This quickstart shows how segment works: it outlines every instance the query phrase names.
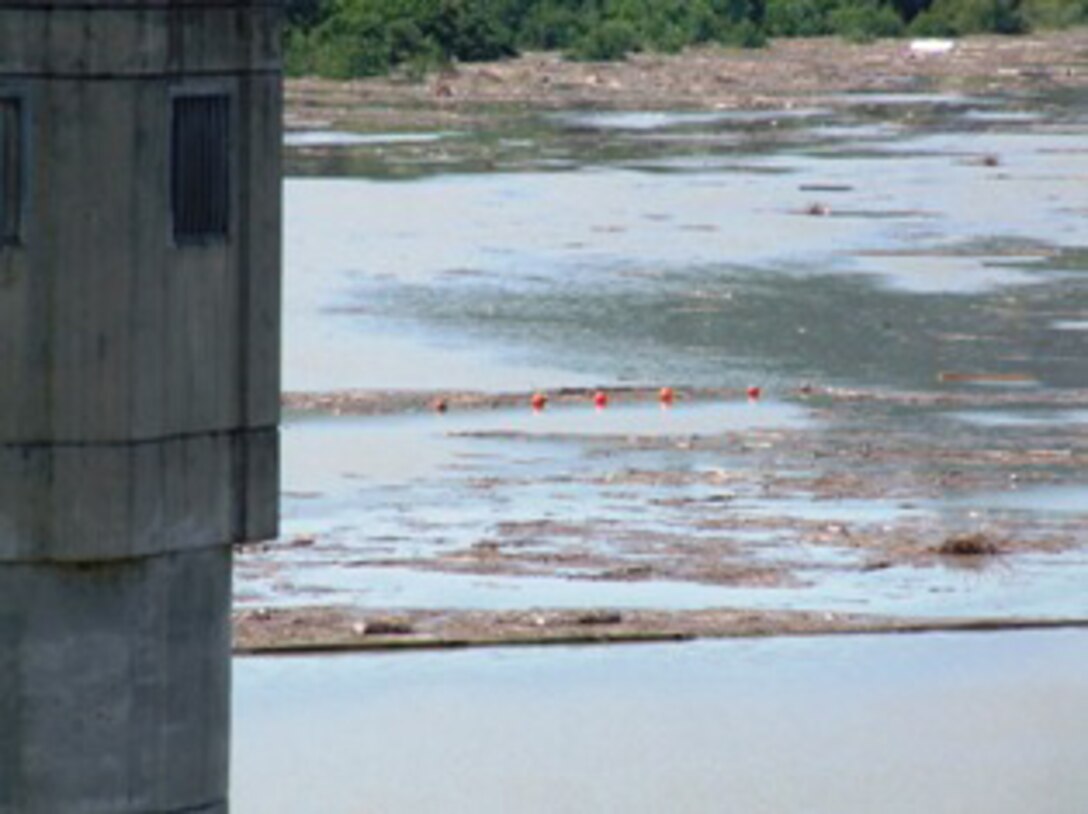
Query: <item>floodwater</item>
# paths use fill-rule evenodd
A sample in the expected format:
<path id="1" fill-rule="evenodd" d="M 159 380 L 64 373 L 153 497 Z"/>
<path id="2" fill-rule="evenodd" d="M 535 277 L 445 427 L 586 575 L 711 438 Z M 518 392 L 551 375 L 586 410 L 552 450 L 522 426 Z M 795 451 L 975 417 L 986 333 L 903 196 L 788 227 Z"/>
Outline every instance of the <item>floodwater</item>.
<path id="1" fill-rule="evenodd" d="M 1072 398 L 1088 381 L 1088 118 L 1067 100 L 1044 98 L 858 94 L 815 101 L 809 109 L 750 113 L 584 112 L 542 115 L 495 133 L 299 133 L 290 135 L 286 191 L 285 388 L 294 392 L 360 389 L 513 391 L 602 386 L 764 388 L 759 402 L 616 404 L 601 412 L 585 406 L 373 417 L 288 414 L 284 428 L 283 540 L 239 557 L 237 597 L 240 606 L 346 603 L 370 607 L 737 606 L 859 610 L 922 615 L 1085 616 L 1088 473 L 1061 460 L 1085 439 L 1084 404 L 1039 406 L 1038 400 Z M 893 484 L 878 495 L 802 485 L 858 474 L 836 464 L 836 439 L 852 432 L 969 456 L 973 449 L 1042 450 L 1029 464 L 960 467 L 922 459 L 865 471 Z M 1058 540 L 983 568 L 956 568 L 947 563 L 876 563 L 849 535 L 953 535 L 979 532 Z M 661 568 L 657 548 L 721 549 L 724 566 L 786 564 L 786 582 L 710 581 Z M 842 410 L 791 395 L 801 383 L 874 392 L 999 399 L 1001 403 Z M 517 547 L 519 568 L 489 573 L 464 567 L 480 544 Z M 617 565 L 655 572 L 651 579 L 610 579 Z M 815 450 L 790 458 L 795 439 Z"/>
<path id="2" fill-rule="evenodd" d="M 479 173 L 433 171 L 411 180 L 350 176 L 293 177 L 287 181 L 287 314 L 285 387 L 290 390 L 365 388 L 477 388 L 507 390 L 588 383 L 665 382 L 727 386 L 808 378 L 827 383 L 933 387 L 936 369 L 1011 368 L 1059 388 L 1083 384 L 1083 337 L 1060 326 L 1078 322 L 1086 311 L 1084 214 L 1088 209 L 1088 159 L 1084 123 L 982 123 L 946 111 L 933 132 L 896 123 L 874 135 L 869 118 L 850 128 L 848 112 L 832 117 L 842 132 L 828 136 L 819 117 L 788 119 L 779 143 L 758 141 L 759 126 L 719 117 L 631 116 L 633 130 L 614 132 L 615 114 L 599 117 L 600 133 L 585 147 L 586 117 L 542 121 L 540 139 L 570 121 L 581 139 L 565 146 L 568 171 L 534 171 L 532 161 Z M 660 137 L 701 133 L 738 137 L 739 143 L 676 144 Z M 583 151 L 619 141 L 611 161 Z M 1043 347 L 1023 361 L 1009 357 Z M 978 342 L 956 340 L 969 329 Z"/>
<path id="3" fill-rule="evenodd" d="M 289 412 L 283 425 L 283 538 L 238 553 L 236 586 L 239 607 L 345 605 L 363 608 L 757 608 L 981 618 L 1088 618 L 1088 409 L 1082 392 L 1088 379 L 1088 117 L 1069 99 L 921 94 L 850 94 L 794 110 L 747 113 L 577 112 L 530 116 L 477 132 L 292 133 L 286 187 L 285 388 L 294 391 L 389 390 L 516 392 L 572 387 L 673 386 L 681 396 L 671 408 L 617 399 L 604 411 L 583 404 L 388 415 Z M 1083 809 L 1088 711 L 1084 631 L 723 641 L 607 648 L 551 648 L 236 660 L 232 809 L 241 812 L 760 812 L 1069 812 Z M 927 546 L 947 536 L 976 535 L 1024 544 L 1018 551 L 980 560 L 935 557 Z M 798 396 L 799 384 L 865 393 L 859 401 Z M 697 388 L 736 389 L 736 398 L 687 398 Z M 881 545 L 889 539 L 913 552 L 898 560 Z"/>
<path id="4" fill-rule="evenodd" d="M 719 450 L 653 449 L 640 451 L 597 447 L 603 434 L 686 439 L 727 429 L 740 434 L 813 426 L 815 417 L 794 404 L 697 404 L 665 411 L 656 405 L 610 409 L 564 408 L 542 413 L 506 410 L 436 416 L 297 418 L 283 432 L 285 494 L 282 522 L 284 538 L 313 542 L 300 548 L 290 545 L 239 558 L 238 603 L 244 607 L 342 604 L 378 608 L 440 607 L 501 609 L 590 606 L 691 609 L 720 606 L 894 613 L 931 616 L 1088 617 L 1088 596 L 1083 589 L 1088 553 L 1082 550 L 1029 555 L 969 569 L 907 566 L 865 569 L 866 554 L 847 548 L 806 546 L 785 518 L 822 529 L 849 524 L 861 528 L 900 521 L 929 522 L 951 530 L 971 531 L 991 519 L 1041 513 L 1079 528 L 1085 513 L 1082 486 L 1027 487 L 995 494 L 970 492 L 925 499 L 772 497 L 744 479 L 733 481 Z M 717 585 L 671 577 L 640 581 L 608 581 L 591 569 L 553 566 L 533 574 L 463 573 L 431 570 L 436 557 L 455 557 L 479 542 L 528 530 L 530 538 L 516 545 L 558 555 L 570 546 L 570 526 L 583 524 L 594 548 L 627 561 L 645 562 L 645 554 L 626 557 L 623 540 L 637 536 L 717 541 L 715 527 L 699 528 L 702 505 L 750 522 L 732 533 L 744 562 L 787 561 L 798 578 L 788 585 Z M 658 470 L 683 472 L 695 481 L 671 484 L 641 483 L 625 475 Z"/>
<path id="5" fill-rule="evenodd" d="M 259 814 L 470 811 L 483 814 L 512 812 L 823 812 L 845 814 L 987 811 L 993 814 L 1065 814 L 1083 810 L 1088 794 L 1088 681 L 1088 633 L 1071 630 L 1024 633 L 789 639 L 574 649 L 521 649 L 312 658 L 237 659 L 235 666 L 232 811 Z"/>

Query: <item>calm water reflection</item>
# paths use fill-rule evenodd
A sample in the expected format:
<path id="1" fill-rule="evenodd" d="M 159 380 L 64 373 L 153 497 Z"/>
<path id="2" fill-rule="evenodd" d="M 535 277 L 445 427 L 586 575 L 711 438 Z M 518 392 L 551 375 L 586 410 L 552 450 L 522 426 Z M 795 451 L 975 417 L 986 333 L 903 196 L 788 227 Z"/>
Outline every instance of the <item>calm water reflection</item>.
<path id="1" fill-rule="evenodd" d="M 1088 796 L 1088 680 L 1088 632 L 1053 632 L 735 641 L 593 649 L 539 649 L 327 658 L 243 659 L 236 662 L 233 809 L 237 814 L 474 812 L 478 814 L 517 812 L 825 812 L 837 814 L 971 812 L 1057 814 L 1081 811 Z"/>

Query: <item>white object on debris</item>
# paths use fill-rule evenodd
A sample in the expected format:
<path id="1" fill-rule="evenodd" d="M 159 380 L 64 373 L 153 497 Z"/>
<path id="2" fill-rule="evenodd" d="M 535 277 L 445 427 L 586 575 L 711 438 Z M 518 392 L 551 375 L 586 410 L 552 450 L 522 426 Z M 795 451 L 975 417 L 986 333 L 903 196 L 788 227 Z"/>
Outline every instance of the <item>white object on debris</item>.
<path id="1" fill-rule="evenodd" d="M 946 54 L 953 50 L 955 46 L 955 41 L 948 39 L 927 38 L 925 39 L 916 39 L 911 41 L 910 46 L 911 53 L 917 55 L 941 55 Z"/>

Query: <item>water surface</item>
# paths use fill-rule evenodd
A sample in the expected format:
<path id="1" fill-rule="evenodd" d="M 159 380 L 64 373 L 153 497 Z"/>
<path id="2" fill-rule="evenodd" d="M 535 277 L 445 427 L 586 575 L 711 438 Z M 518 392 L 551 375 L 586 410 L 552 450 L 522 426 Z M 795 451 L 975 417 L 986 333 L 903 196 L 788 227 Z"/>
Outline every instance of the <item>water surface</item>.
<path id="1" fill-rule="evenodd" d="M 288 421 L 284 430 L 284 536 L 291 544 L 239 559 L 238 599 L 243 604 L 339 603 L 468 607 L 583 604 L 843 608 L 934 615 L 1083 614 L 1084 477 L 1047 462 L 1005 470 L 981 485 L 855 492 L 774 494 L 774 479 L 841 477 L 834 448 L 794 459 L 776 432 L 832 433 L 851 421 L 858 432 L 933 448 L 932 460 L 909 461 L 880 477 L 923 483 L 972 468 L 942 461 L 943 451 L 1037 449 L 1073 453 L 1084 410 L 1019 407 L 856 411 L 848 417 L 791 398 L 799 384 L 940 395 L 1029 393 L 1042 399 L 1083 388 L 1088 380 L 1088 242 L 1082 225 L 1088 208 L 1088 123 L 1068 99 L 945 94 L 855 94 L 800 110 L 563 112 L 526 118 L 514 128 L 468 133 L 295 133 L 289 141 L 286 194 L 285 385 L 288 390 L 395 389 L 518 391 L 580 386 L 763 387 L 761 403 L 562 409 Z M 673 578 L 609 583 L 584 563 L 526 574 L 431 573 L 434 564 L 536 523 L 518 544 L 540 558 L 568 556 L 573 548 L 615 553 L 632 539 L 733 547 L 738 560 L 792 564 L 788 586 L 697 584 Z M 983 571 L 910 565 L 874 568 L 858 548 L 802 542 L 822 529 L 928 529 L 947 534 L 990 532 L 996 523 L 1008 533 L 1073 539 L 1069 553 L 1017 555 Z M 728 453 L 725 437 L 783 452 L 758 458 Z M 728 540 L 708 524 L 734 519 Z M 582 528 L 582 539 L 552 531 Z"/>
<path id="2" fill-rule="evenodd" d="M 232 809 L 241 814 L 395 812 L 402 814 L 444 811 L 517 812 L 823 812 L 845 814 L 988 811 L 999 814 L 1075 812 L 1088 797 L 1088 740 L 1088 642 L 1083 631 L 732 641 L 594 649 L 556 649 L 312 658 L 239 659 L 235 666 Z"/>

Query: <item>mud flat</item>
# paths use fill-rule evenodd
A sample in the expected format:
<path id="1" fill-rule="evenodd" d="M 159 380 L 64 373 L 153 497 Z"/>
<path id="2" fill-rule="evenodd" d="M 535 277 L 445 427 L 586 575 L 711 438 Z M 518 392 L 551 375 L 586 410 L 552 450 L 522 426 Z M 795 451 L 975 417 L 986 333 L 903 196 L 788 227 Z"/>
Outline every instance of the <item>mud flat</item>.
<path id="1" fill-rule="evenodd" d="M 528 610 L 519 612 L 426 610 L 381 612 L 312 607 L 308 608 L 240 612 L 235 615 L 235 653 L 249 655 L 280 655 L 360 651 L 433 649 L 525 645 L 563 645 L 637 643 L 705 639 L 891 633 L 960 632 L 1080 628 L 1088 628 L 1088 620 L 1022 619 L 999 620 L 980 618 L 932 619 L 870 616 L 857 614 L 713 609 L 698 611 L 615 611 L 592 608 L 580 610 Z"/>
<path id="2" fill-rule="evenodd" d="M 425 541 L 448 530 L 416 526 L 417 543 L 400 555 L 396 545 L 359 546 L 352 531 L 293 537 L 240 550 L 239 565 L 244 578 L 280 580 L 267 598 L 242 598 L 235 617 L 237 649 L 249 653 L 547 643 L 592 643 L 826 633 L 903 632 L 1083 625 L 1088 619 L 1073 595 L 1036 617 L 1030 608 L 987 610 L 985 599 L 941 612 L 939 603 L 919 616 L 917 602 L 945 591 L 972 593 L 1004 582 L 1031 562 L 1052 573 L 1083 574 L 1084 526 L 1083 476 L 1088 469 L 1087 398 L 1081 391 L 923 393 L 803 387 L 781 395 L 815 416 L 792 426 L 669 433 L 593 429 L 592 391 L 573 388 L 552 393 L 556 427 L 512 422 L 511 404 L 526 412 L 530 394 L 443 393 L 469 429 L 448 426 L 446 435 L 470 445 L 496 443 L 524 454 L 542 445 L 572 446 L 602 465 L 587 471 L 564 455 L 551 467 L 514 475 L 501 469 L 449 481 L 441 502 L 474 506 L 488 496 L 517 506 L 519 490 L 567 488 L 591 509 L 557 517 L 534 506 L 504 511 L 499 519 L 442 545 Z M 450 579 L 506 580 L 512 592 L 531 583 L 581 585 L 584 603 L 511 609 L 475 607 L 471 598 L 443 607 L 380 607 L 372 596 L 355 605 L 348 592 L 324 607 L 317 592 L 290 588 L 292 569 L 305 573 L 308 566 L 364 586 L 384 573 L 445 575 Z M 436 393 L 347 393 L 289 396 L 292 409 L 381 425 L 395 409 L 417 415 L 413 422 L 446 422 L 450 416 L 425 414 Z M 707 595 L 700 606 L 627 607 L 607 589 L 624 585 L 653 592 L 659 585 L 742 591 L 732 609 L 729 594 Z M 680 390 L 674 410 L 680 428 L 715 409 L 723 400 L 742 401 L 745 396 L 729 389 Z M 635 416 L 652 417 L 654 390 L 635 387 L 619 393 Z M 1028 422 L 1029 431 L 1006 434 L 1004 420 Z M 404 509 L 421 521 L 426 506 L 409 501 Z M 602 493 L 623 504 L 606 511 Z M 471 430 L 476 415 L 494 423 Z M 744 410 L 775 409 L 752 402 Z"/>
<path id="3" fill-rule="evenodd" d="M 1088 86 L 1088 60 L 1083 29 L 1021 37 L 973 37 L 962 40 L 947 54 L 928 56 L 912 52 L 908 41 L 883 41 L 859 46 L 831 38 L 775 41 L 766 50 L 694 49 L 679 55 L 635 55 L 623 62 L 599 64 L 569 62 L 554 54 L 531 54 L 501 63 L 462 65 L 422 81 L 371 79 L 343 83 L 309 79 L 292 80 L 287 87 L 289 128 L 342 127 L 363 123 L 368 128 L 461 126 L 475 121 L 479 107 L 516 109 L 751 110 L 860 103 L 865 99 L 835 98 L 849 93 L 954 92 L 976 94 L 1078 89 Z"/>
<path id="4" fill-rule="evenodd" d="M 532 397 L 541 393 L 551 406 L 584 406 L 592 404 L 597 393 L 607 393 L 610 405 L 661 402 L 661 388 L 630 386 L 606 386 L 601 388 L 580 387 L 546 388 L 533 392 L 493 392 L 469 390 L 338 390 L 322 392 L 286 392 L 282 398 L 284 409 L 299 413 L 373 416 L 428 412 L 497 410 L 532 406 Z M 969 391 L 951 392 L 891 392 L 882 390 L 817 387 L 810 384 L 801 384 L 777 395 L 781 398 L 814 401 L 818 403 L 878 403 L 905 406 L 954 407 L 972 409 L 1011 406 L 1035 408 L 1071 408 L 1088 407 L 1088 390 L 1068 390 L 1033 393 Z M 735 388 L 689 387 L 672 390 L 671 400 L 677 403 L 743 399 L 748 397 L 747 390 Z M 1030 382 L 1030 376 L 1022 374 L 940 373 L 939 380 L 996 384 Z"/>

